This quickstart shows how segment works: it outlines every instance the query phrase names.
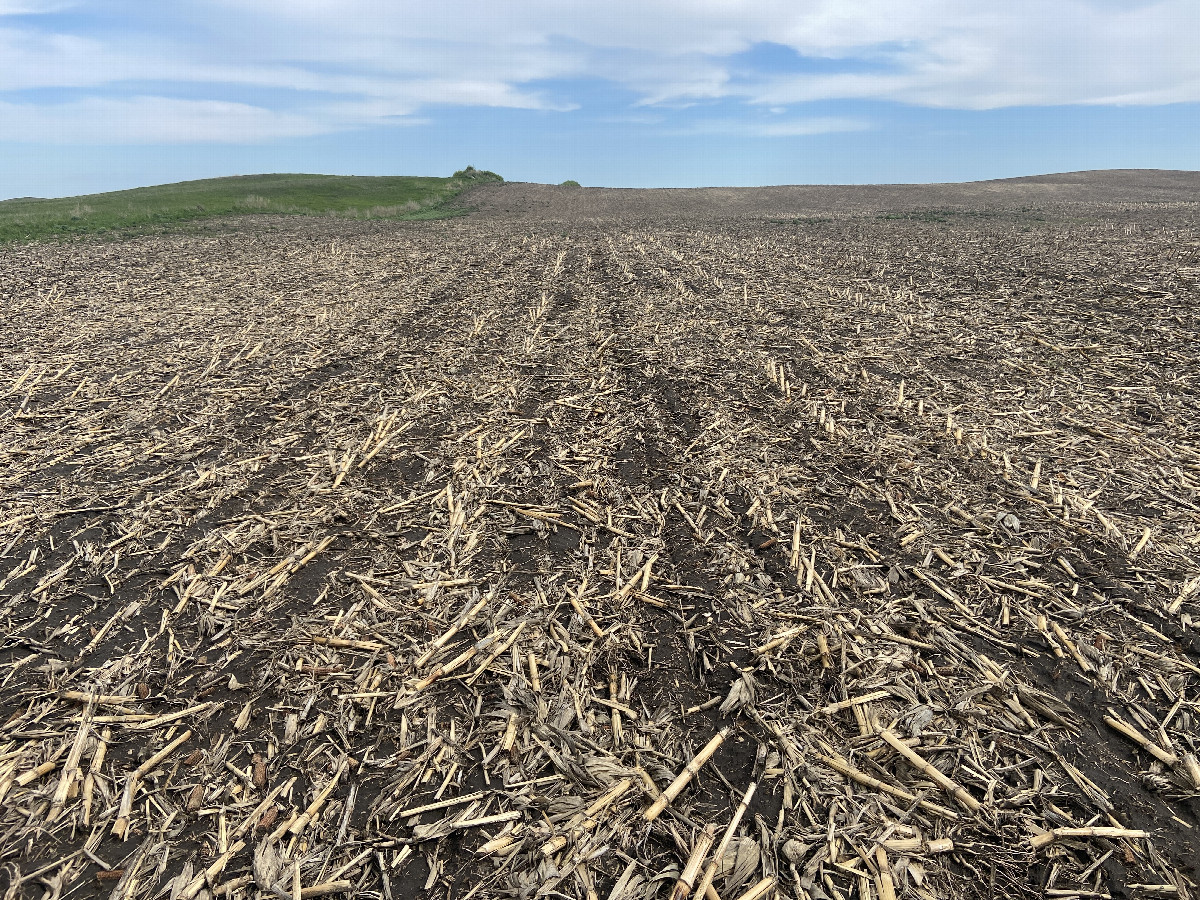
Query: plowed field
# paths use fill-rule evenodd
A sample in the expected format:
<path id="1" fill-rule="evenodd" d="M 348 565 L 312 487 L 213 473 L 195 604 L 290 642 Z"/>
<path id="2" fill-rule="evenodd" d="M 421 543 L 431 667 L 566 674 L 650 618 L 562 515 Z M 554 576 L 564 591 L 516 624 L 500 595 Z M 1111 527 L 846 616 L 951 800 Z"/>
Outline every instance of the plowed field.
<path id="1" fill-rule="evenodd" d="M 0 255 L 0 893 L 2 897 L 596 897 L 617 900 L 696 895 L 724 898 L 1196 897 L 1200 855 L 1200 361 L 1200 238 L 1197 203 L 1063 203 L 859 210 L 676 215 L 668 198 L 624 216 L 611 204 L 588 213 L 585 190 L 554 209 L 528 212 L 528 188 L 482 188 L 475 218 L 415 224 L 260 219 L 135 240 L 10 247 Z"/>

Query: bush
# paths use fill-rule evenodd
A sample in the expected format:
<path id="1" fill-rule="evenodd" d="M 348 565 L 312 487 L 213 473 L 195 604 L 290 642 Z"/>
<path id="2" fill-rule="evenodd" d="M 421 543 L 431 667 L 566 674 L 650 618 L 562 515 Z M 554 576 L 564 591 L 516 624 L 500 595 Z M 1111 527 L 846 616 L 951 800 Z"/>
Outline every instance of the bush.
<path id="1" fill-rule="evenodd" d="M 494 181 L 503 183 L 504 179 L 496 173 L 486 170 L 479 170 L 469 164 L 466 168 L 456 171 L 453 176 L 454 178 L 467 181 L 484 182 Z"/>
<path id="2" fill-rule="evenodd" d="M 578 181 L 572 179 L 568 179 L 560 184 L 560 186 L 569 187 L 582 187 Z"/>

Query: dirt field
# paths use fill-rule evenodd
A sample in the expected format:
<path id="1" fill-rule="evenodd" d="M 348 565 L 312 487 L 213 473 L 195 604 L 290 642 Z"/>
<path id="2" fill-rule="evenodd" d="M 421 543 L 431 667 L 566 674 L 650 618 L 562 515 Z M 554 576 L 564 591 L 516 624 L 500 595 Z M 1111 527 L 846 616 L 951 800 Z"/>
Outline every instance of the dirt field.
<path id="1" fill-rule="evenodd" d="M 1157 214 L 1150 219 L 1159 221 L 1165 210 L 1183 210 L 1192 221 L 1200 198 L 1200 173 L 1164 170 L 1115 170 L 1100 172 L 1084 172 L 979 182 L 926 185 L 827 185 L 742 188 L 640 189 L 578 188 L 522 183 L 484 186 L 472 192 L 466 204 L 474 210 L 476 217 L 514 221 L 610 224 L 614 221 L 664 223 L 707 220 L 844 217 L 848 215 L 891 215 L 916 212 L 923 216 L 1025 213 L 1070 220 L 1083 215 L 1100 216 L 1118 209 L 1128 211 L 1150 205 Z"/>
<path id="2" fill-rule="evenodd" d="M 1200 878 L 1200 176 L 1117 174 L 995 186 L 629 193 L 505 184 L 476 190 L 471 218 L 415 224 L 259 219 L 122 242 L 9 247 L 0 259 L 0 898 L 97 897 L 660 898 L 700 895 L 723 898 L 1197 897 Z"/>

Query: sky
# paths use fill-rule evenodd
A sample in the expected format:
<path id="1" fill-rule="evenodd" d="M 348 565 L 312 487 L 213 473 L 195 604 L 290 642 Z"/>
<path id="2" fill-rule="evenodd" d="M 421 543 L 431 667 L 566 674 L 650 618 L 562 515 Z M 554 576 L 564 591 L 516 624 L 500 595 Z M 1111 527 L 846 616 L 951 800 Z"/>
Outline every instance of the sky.
<path id="1" fill-rule="evenodd" d="M 628 187 L 958 181 L 1103 168 L 1200 169 L 1200 0 L 521 0 L 0 0 L 0 196 L 65 196 L 214 176 L 268 172 L 445 175 L 468 164 L 496 171 L 510 180 Z"/>

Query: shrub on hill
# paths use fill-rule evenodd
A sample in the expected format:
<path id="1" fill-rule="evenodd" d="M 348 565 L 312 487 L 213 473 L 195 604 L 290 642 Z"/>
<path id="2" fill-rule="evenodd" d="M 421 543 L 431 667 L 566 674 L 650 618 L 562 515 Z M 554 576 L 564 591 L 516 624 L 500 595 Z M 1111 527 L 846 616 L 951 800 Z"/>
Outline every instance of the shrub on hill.
<path id="1" fill-rule="evenodd" d="M 456 171 L 453 176 L 456 179 L 477 182 L 504 182 L 503 177 L 491 171 L 485 170 L 479 170 L 469 164 L 466 168 Z"/>

